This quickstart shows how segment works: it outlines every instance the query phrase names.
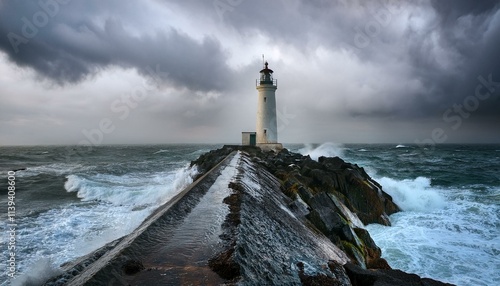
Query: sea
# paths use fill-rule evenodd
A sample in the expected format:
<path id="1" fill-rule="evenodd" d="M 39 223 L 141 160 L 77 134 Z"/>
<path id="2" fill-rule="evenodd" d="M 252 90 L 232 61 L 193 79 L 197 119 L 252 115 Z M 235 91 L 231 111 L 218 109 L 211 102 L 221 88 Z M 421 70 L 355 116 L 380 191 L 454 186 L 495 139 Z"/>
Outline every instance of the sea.
<path id="1" fill-rule="evenodd" d="M 0 242 L 0 285 L 39 285 L 48 278 L 58 273 L 58 266 L 89 253 L 106 244 L 133 231 L 151 213 L 192 182 L 198 170 L 189 166 L 191 162 L 202 154 L 223 145 L 178 144 L 174 145 L 112 145 L 87 147 L 79 146 L 0 146 Z M 284 144 L 287 149 L 317 158 L 321 156 L 338 156 L 365 169 L 369 175 L 381 184 L 383 188 L 404 211 L 391 215 L 391 226 L 371 225 L 366 226 L 375 242 L 382 250 L 382 255 L 393 268 L 458 285 L 499 285 L 500 274 L 500 145 L 448 145 L 426 146 L 395 144 L 325 144 Z M 15 209 L 8 210 L 8 203 L 13 201 Z M 8 188 L 13 181 L 15 189 L 9 193 Z M 12 258 L 15 253 L 15 266 L 11 269 Z"/>

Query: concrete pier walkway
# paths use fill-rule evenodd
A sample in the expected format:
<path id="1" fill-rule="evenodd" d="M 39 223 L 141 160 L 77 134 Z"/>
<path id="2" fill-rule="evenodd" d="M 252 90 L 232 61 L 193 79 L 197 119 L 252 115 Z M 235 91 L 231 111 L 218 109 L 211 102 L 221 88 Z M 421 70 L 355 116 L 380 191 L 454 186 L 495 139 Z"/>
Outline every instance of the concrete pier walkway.
<path id="1" fill-rule="evenodd" d="M 83 270 L 69 280 L 62 283 L 66 285 L 188 285 L 192 283 L 206 285 L 217 285 L 225 281 L 208 267 L 208 259 L 219 251 L 221 226 L 228 211 L 227 205 L 223 204 L 223 198 L 229 195 L 228 181 L 236 174 L 236 166 L 239 156 L 235 151 L 228 156 L 211 170 L 205 174 L 152 214 L 134 232 L 123 238 L 104 254 L 96 260 L 91 262 L 81 261 L 79 265 L 73 266 L 73 271 L 67 269 L 70 273 L 88 264 Z M 47 285 L 59 285 L 56 281 Z"/>

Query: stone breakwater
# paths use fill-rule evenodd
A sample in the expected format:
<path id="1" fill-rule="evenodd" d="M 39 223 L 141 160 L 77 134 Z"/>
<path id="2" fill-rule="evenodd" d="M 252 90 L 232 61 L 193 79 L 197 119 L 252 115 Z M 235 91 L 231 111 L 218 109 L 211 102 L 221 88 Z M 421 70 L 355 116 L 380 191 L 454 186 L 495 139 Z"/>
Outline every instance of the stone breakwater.
<path id="1" fill-rule="evenodd" d="M 227 147 L 207 153 L 191 164 L 200 167 L 202 173 L 210 168 L 229 153 L 237 149 L 242 149 L 250 156 L 255 164 L 262 167 L 278 179 L 280 189 L 291 201 L 288 206 L 296 216 L 303 218 L 305 223 L 310 223 L 349 256 L 352 262 L 364 268 L 390 268 L 386 261 L 381 257 L 381 252 L 363 226 L 370 223 L 379 223 L 385 225 L 390 225 L 389 215 L 400 210 L 389 195 L 383 191 L 381 186 L 368 175 L 361 167 L 348 163 L 337 157 L 332 158 L 320 157 L 317 162 L 306 156 L 289 152 L 285 149 L 277 154 L 270 152 L 263 152 L 258 148 L 225 146 Z"/>
<path id="2" fill-rule="evenodd" d="M 229 185 L 234 191 L 231 199 L 226 200 L 232 211 L 226 222 L 226 237 L 230 237 L 227 250 L 211 260 L 212 269 L 223 275 L 228 275 L 228 269 L 235 269 L 229 277 L 243 285 L 257 274 L 242 273 L 248 260 L 249 252 L 238 247 L 238 237 L 242 241 L 260 240 L 257 235 L 244 234 L 245 238 L 241 238 L 243 230 L 247 228 L 241 225 L 241 204 L 246 200 L 255 202 L 268 212 L 259 216 L 255 221 L 262 221 L 263 217 L 272 219 L 261 228 L 274 230 L 264 241 L 254 244 L 251 250 L 258 253 L 266 253 L 272 260 L 281 255 L 278 249 L 268 249 L 264 246 L 278 236 L 289 226 L 290 221 L 271 214 L 276 205 L 284 206 L 301 225 L 312 231 L 316 235 L 312 235 L 307 231 L 299 231 L 280 240 L 282 248 L 297 248 L 290 243 L 308 237 L 320 241 L 326 239 L 343 253 L 330 256 L 329 260 L 316 260 L 317 266 L 297 258 L 291 263 L 302 285 L 451 285 L 445 283 L 392 269 L 385 259 L 381 258 L 381 251 L 364 228 L 364 224 L 377 223 L 390 226 L 390 221 L 388 216 L 401 210 L 383 190 L 382 186 L 372 179 L 362 167 L 348 163 L 337 157 L 321 157 L 316 161 L 307 156 L 290 152 L 285 149 L 278 153 L 264 152 L 258 148 L 244 146 L 224 146 L 223 148 L 206 153 L 190 164 L 198 167 L 202 174 L 228 154 L 238 149 L 245 154 L 246 161 L 252 161 L 243 166 L 242 176 L 257 173 L 261 179 L 253 183 L 264 186 L 262 177 L 274 180 L 272 196 L 263 197 L 259 200 L 252 198 L 249 191 L 251 184 L 238 181 Z M 256 268 L 262 270 L 260 283 L 276 285 L 283 285 L 278 282 L 264 279 L 271 277 L 269 268 L 271 264 Z M 303 246 L 301 251 L 305 251 L 311 244 L 298 243 Z M 301 257 L 300 253 L 296 253 L 294 257 Z M 275 198 L 283 194 L 280 200 Z"/>
<path id="3" fill-rule="evenodd" d="M 258 147 L 224 146 L 223 148 L 206 153 L 191 163 L 192 168 L 198 168 L 199 174 L 194 183 L 188 187 L 146 219 L 141 226 L 129 235 L 119 239 L 86 256 L 62 266 L 63 274 L 48 281 L 45 285 L 336 285 L 450 285 L 393 269 L 381 256 L 381 252 L 363 226 L 369 223 L 390 224 L 389 215 L 400 210 L 390 197 L 361 167 L 345 162 L 339 158 L 319 158 L 317 162 L 308 157 L 282 150 L 278 153 L 261 151 Z"/>

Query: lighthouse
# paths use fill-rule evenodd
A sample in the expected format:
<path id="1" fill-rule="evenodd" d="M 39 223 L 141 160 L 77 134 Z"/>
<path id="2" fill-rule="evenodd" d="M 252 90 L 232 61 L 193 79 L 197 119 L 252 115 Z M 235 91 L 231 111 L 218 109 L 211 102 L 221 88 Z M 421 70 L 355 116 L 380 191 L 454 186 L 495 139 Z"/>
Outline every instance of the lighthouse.
<path id="1" fill-rule="evenodd" d="M 277 151 L 283 149 L 282 144 L 278 143 L 277 113 L 276 112 L 276 98 L 275 93 L 277 89 L 277 80 L 273 78 L 273 70 L 268 68 L 268 62 L 265 62 L 264 67 L 260 72 L 260 77 L 256 81 L 256 88 L 258 92 L 256 122 L 256 132 L 242 132 L 242 145 L 255 145 L 266 151 L 270 150 Z"/>
<path id="2" fill-rule="evenodd" d="M 276 109 L 276 101 L 275 92 L 277 89 L 277 80 L 273 79 L 273 70 L 268 68 L 268 63 L 265 61 L 265 66 L 260 72 L 260 78 L 256 80 L 256 88 L 258 92 L 256 126 L 256 144 L 262 144 L 277 143 L 278 137 Z"/>

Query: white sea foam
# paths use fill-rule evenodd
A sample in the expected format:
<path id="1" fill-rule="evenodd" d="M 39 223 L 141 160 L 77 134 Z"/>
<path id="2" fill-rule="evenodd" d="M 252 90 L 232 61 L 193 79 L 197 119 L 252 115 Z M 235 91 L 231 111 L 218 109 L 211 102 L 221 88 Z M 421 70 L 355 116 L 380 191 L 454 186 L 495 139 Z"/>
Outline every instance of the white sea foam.
<path id="1" fill-rule="evenodd" d="M 192 178 L 195 174 L 196 170 L 191 168 L 184 168 L 173 172 L 161 172 L 153 174 L 139 173 L 119 176 L 108 174 L 99 174 L 88 177 L 81 175 L 69 175 L 65 184 L 65 189 L 69 192 L 77 192 L 77 197 L 85 201 L 99 201 L 108 202 L 117 205 L 129 205 L 133 206 L 144 205 L 157 205 L 167 201 L 174 195 L 171 190 L 177 190 L 187 185 L 192 182 Z"/>
<path id="2" fill-rule="evenodd" d="M 440 194 L 437 189 L 433 188 L 431 185 L 431 179 L 424 177 L 418 177 L 415 179 L 398 180 L 386 177 L 376 179 L 382 186 L 384 191 L 391 195 L 395 203 L 401 207 L 404 211 L 415 211 L 419 212 L 442 208 L 446 205 L 445 199 Z"/>
<path id="3" fill-rule="evenodd" d="M 402 144 L 398 144 L 395 148 L 407 148 L 407 146 Z"/>
<path id="4" fill-rule="evenodd" d="M 43 258 L 38 260 L 29 266 L 31 271 L 13 279 L 10 285 L 13 286 L 23 286 L 38 285 L 42 285 L 48 279 L 52 277 L 61 273 L 59 269 L 54 268 L 51 259 Z"/>
<path id="5" fill-rule="evenodd" d="M 39 214 L 36 218 L 26 217 L 17 219 L 18 228 L 23 230 L 18 233 L 16 249 L 18 254 L 18 269 L 25 279 L 19 281 L 33 281 L 37 273 L 48 272 L 62 263 L 88 253 L 119 237 L 126 235 L 139 226 L 142 221 L 160 205 L 169 200 L 191 182 L 196 170 L 185 167 L 172 172 L 142 173 L 133 173 L 121 176 L 106 174 L 74 174 L 68 175 L 64 187 L 69 192 L 75 192 L 82 202 L 64 205 Z M 41 259 L 42 262 L 30 263 Z M 46 264 L 48 268 L 39 267 Z"/>
<path id="6" fill-rule="evenodd" d="M 430 188 L 426 180 L 416 178 L 400 185 L 414 184 L 429 188 L 432 192 L 437 193 L 445 202 L 441 207 L 421 208 L 416 211 L 404 211 L 391 216 L 392 227 L 387 227 L 374 224 L 367 227 L 373 239 L 382 250 L 383 256 L 388 260 L 392 267 L 424 276 L 460 285 L 496 285 L 499 277 L 500 262 L 497 257 L 500 253 L 500 239 L 498 235 L 499 223 L 499 205 L 481 203 L 477 192 L 462 190 L 443 190 Z M 423 201 L 429 201 L 435 199 L 433 195 Z M 416 198 L 417 203 L 422 199 Z M 411 207 L 416 203 L 410 203 Z"/>
<path id="7" fill-rule="evenodd" d="M 327 142 L 328 143 L 324 143 L 317 147 L 315 147 L 311 144 L 305 144 L 304 148 L 299 149 L 299 153 L 303 155 L 308 155 L 314 160 L 318 160 L 318 158 L 322 156 L 329 157 L 336 157 L 334 156 L 342 157 L 344 153 L 344 149 L 343 145 L 337 143 Z"/>
<path id="8" fill-rule="evenodd" d="M 157 151 L 152 154 L 157 154 L 171 151 L 169 150 L 167 150 L 161 149 Z"/>

